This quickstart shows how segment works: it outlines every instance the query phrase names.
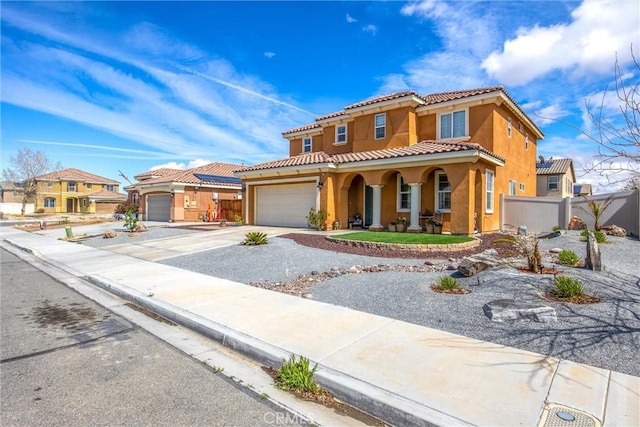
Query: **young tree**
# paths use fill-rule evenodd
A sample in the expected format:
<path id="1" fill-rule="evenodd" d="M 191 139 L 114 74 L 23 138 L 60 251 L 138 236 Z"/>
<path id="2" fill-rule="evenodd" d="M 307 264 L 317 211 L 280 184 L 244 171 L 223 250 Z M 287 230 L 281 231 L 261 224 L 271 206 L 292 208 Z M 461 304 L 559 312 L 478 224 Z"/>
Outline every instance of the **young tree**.
<path id="1" fill-rule="evenodd" d="M 28 148 L 23 148 L 18 150 L 17 156 L 10 156 L 10 163 L 11 167 L 3 170 L 2 174 L 4 179 L 21 185 L 24 191 L 22 201 L 21 215 L 25 216 L 25 207 L 28 200 L 33 199 L 37 197 L 37 184 L 35 178 L 39 176 L 62 168 L 60 163 L 53 165 L 51 161 L 45 153 L 41 151 L 33 151 Z"/>
<path id="2" fill-rule="evenodd" d="M 598 152 L 595 162 L 589 166 L 585 166 L 585 173 L 595 172 L 606 178 L 610 184 L 618 184 L 632 182 L 640 177 L 640 63 L 635 55 L 631 44 L 632 71 L 623 73 L 616 55 L 615 70 L 615 93 L 617 98 L 618 110 L 616 114 L 608 115 L 606 107 L 607 90 L 605 90 L 599 105 L 594 108 L 589 101 L 585 101 L 588 117 L 593 127 L 593 132 L 580 131 L 581 133 L 598 144 Z"/>

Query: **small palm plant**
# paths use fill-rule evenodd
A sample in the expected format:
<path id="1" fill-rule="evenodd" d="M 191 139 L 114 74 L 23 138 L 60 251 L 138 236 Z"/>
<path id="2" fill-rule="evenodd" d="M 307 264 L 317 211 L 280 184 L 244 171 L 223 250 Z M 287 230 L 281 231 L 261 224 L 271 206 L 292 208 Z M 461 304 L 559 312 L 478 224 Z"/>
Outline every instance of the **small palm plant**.
<path id="1" fill-rule="evenodd" d="M 527 259 L 528 269 L 529 271 L 537 274 L 541 273 L 542 257 L 539 247 L 539 240 L 536 235 L 531 239 L 526 239 L 525 237 L 518 235 L 509 235 L 494 241 L 497 243 L 510 243 L 516 245 L 524 254 Z"/>
<path id="2" fill-rule="evenodd" d="M 581 206 L 577 208 L 589 214 L 594 220 L 594 228 L 596 231 L 600 231 L 601 227 L 600 221 L 604 213 L 613 201 L 613 194 L 608 197 L 602 202 L 591 200 L 587 197 L 583 196 L 587 204 L 587 209 Z"/>

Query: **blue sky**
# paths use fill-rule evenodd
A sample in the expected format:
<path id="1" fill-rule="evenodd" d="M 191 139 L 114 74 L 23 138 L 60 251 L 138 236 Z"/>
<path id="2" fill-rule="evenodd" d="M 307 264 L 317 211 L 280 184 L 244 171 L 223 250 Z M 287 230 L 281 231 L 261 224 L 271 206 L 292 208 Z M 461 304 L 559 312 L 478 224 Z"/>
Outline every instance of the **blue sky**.
<path id="1" fill-rule="evenodd" d="M 497 1 L 479 2 L 426 0 L 413 2 L 313 2 L 309 1 L 249 2 L 1 2 L 1 168 L 9 167 L 9 157 L 23 147 L 46 152 L 53 161 L 122 181 L 118 170 L 129 176 L 160 166 L 187 168 L 214 161 L 251 164 L 288 156 L 288 144 L 280 132 L 313 122 L 314 118 L 376 95 L 411 89 L 421 94 L 502 84 L 546 134 L 538 149 L 539 155 L 573 158 L 579 176 L 583 165 L 591 163 L 597 148 L 565 122 L 586 130 L 584 99 L 600 104 L 604 88 L 612 84 L 616 52 L 626 78 L 633 79 L 630 50 L 632 43 L 637 57 L 640 44 L 640 5 L 635 1 Z M 583 176 L 581 182 L 601 183 L 601 177 Z M 604 106 L 616 108 L 610 96 Z"/>

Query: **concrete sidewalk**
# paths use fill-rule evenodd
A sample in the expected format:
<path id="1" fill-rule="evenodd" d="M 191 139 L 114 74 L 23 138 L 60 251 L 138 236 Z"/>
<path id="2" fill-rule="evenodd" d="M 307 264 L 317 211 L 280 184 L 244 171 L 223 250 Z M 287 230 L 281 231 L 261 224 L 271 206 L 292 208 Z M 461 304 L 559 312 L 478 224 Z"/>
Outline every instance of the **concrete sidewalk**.
<path id="1" fill-rule="evenodd" d="M 271 366 L 276 366 L 291 354 L 306 356 L 319 364 L 318 381 L 341 399 L 395 425 L 482 426 L 565 426 L 575 425 L 640 426 L 640 378 L 473 339 L 336 306 L 290 296 L 130 257 L 12 229 L 2 229 L 2 242 L 33 253 L 45 261 L 197 331 Z M 579 425 L 561 420 L 555 413 L 563 410 L 572 413 Z"/>

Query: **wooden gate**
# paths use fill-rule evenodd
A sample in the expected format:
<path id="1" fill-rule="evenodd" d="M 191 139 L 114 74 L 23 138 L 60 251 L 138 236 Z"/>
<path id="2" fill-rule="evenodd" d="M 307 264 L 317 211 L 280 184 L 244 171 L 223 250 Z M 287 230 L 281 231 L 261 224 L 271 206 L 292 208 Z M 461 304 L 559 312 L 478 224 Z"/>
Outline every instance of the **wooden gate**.
<path id="1" fill-rule="evenodd" d="M 220 200 L 219 203 L 220 214 L 219 217 L 221 219 L 226 219 L 229 221 L 235 221 L 235 216 L 242 217 L 242 200 Z"/>

